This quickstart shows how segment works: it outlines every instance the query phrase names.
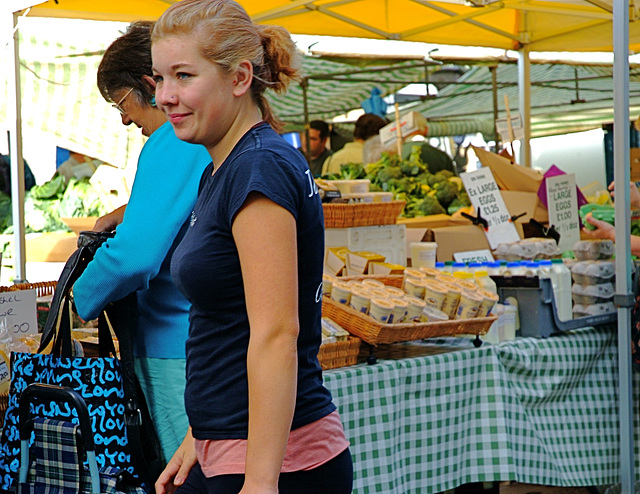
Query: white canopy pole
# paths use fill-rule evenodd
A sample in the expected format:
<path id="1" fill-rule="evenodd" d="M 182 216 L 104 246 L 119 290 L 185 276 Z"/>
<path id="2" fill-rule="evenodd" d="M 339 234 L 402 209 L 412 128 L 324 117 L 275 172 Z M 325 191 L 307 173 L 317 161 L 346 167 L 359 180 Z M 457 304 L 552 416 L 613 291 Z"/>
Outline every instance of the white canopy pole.
<path id="1" fill-rule="evenodd" d="M 630 141 L 629 94 L 629 0 L 614 0 L 613 34 L 614 57 L 613 70 L 614 98 L 614 176 L 616 187 L 615 216 L 615 226 L 616 242 L 615 248 L 616 294 L 616 303 L 618 315 L 618 362 L 619 372 L 620 462 L 621 490 L 622 494 L 634 493 L 635 479 L 633 411 L 632 391 L 631 338 L 631 311 L 634 302 L 631 287 L 630 222 L 630 156 L 629 145 Z"/>
<path id="2" fill-rule="evenodd" d="M 526 44 L 519 52 L 518 63 L 518 78 L 519 100 L 519 110 L 522 122 L 524 135 L 520 148 L 519 164 L 529 168 L 532 166 L 530 141 L 531 137 L 531 77 L 529 49 Z"/>
<path id="3" fill-rule="evenodd" d="M 25 264 L 26 255 L 25 242 L 24 209 L 24 165 L 22 153 L 22 129 L 20 105 L 21 92 L 20 88 L 18 34 L 16 28 L 18 15 L 13 12 L 6 12 L 3 16 L 4 29 L 6 33 L 12 33 L 7 39 L 7 53 L 8 57 L 7 68 L 8 98 L 9 136 L 9 150 L 11 161 L 12 214 L 14 233 L 14 259 L 15 275 L 14 282 L 18 283 L 26 281 Z"/>

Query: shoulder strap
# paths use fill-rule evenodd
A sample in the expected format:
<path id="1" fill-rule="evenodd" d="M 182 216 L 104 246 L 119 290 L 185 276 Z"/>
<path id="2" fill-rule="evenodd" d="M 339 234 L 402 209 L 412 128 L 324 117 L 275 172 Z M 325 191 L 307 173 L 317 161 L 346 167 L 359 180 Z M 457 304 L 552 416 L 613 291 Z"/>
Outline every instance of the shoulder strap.
<path id="1" fill-rule="evenodd" d="M 48 315 L 43 332 L 40 345 L 38 352 L 42 352 L 54 338 L 63 341 L 68 338 L 71 342 L 70 325 L 68 321 L 68 296 L 72 286 L 93 257 L 93 255 L 87 247 L 80 247 L 70 256 L 65 265 L 56 286 Z M 61 324 L 57 324 L 60 317 L 66 318 Z M 58 334 L 59 327 L 62 334 Z"/>
<path id="2" fill-rule="evenodd" d="M 134 372 L 133 339 L 133 333 L 137 316 L 137 297 L 134 291 L 124 298 L 108 305 L 104 311 L 113 328 L 119 343 L 120 360 L 125 404 L 125 421 L 132 461 L 136 471 L 142 478 L 146 482 L 153 486 L 163 468 L 162 457 L 156 432 L 143 394 Z"/>

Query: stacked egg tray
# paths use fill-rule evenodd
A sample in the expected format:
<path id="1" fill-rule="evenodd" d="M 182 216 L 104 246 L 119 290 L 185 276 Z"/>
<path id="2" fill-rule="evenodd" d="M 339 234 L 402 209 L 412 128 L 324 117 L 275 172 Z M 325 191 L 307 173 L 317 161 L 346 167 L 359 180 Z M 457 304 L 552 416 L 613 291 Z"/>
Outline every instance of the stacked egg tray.
<path id="1" fill-rule="evenodd" d="M 616 322 L 617 312 L 609 312 L 581 317 L 576 317 L 564 321 L 559 318 L 554 295 L 551 279 L 528 276 L 491 276 L 496 283 L 500 300 L 502 301 L 509 297 L 514 297 L 517 301 L 519 309 L 526 310 L 526 315 L 519 317 L 519 336 L 545 338 L 555 333 L 591 326 L 596 326 Z"/>

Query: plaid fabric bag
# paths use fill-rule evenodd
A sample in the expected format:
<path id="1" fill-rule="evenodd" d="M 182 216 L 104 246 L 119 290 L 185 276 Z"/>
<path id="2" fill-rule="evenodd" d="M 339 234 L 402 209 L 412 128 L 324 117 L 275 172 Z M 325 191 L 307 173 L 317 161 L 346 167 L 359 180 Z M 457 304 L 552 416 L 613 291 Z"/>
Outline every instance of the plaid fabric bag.
<path id="1" fill-rule="evenodd" d="M 28 494 L 65 494 L 92 493 L 91 484 L 91 476 L 89 470 L 84 464 L 85 460 L 82 445 L 78 438 L 79 425 L 73 423 L 39 417 L 34 420 L 34 440 L 30 455 L 31 459 L 27 483 L 21 483 L 19 493 Z M 144 494 L 144 489 L 135 486 L 135 482 L 131 482 L 130 474 L 124 470 L 110 467 L 105 467 L 99 471 L 100 483 L 100 494 Z"/>
<path id="2" fill-rule="evenodd" d="M 20 461 L 20 410 L 25 390 L 32 384 L 41 384 L 72 389 L 79 393 L 88 409 L 98 468 L 124 469 L 130 472 L 147 491 L 151 491 L 156 480 L 163 467 L 162 456 L 155 428 L 134 371 L 133 354 L 133 336 L 137 315 L 137 301 L 135 292 L 105 307 L 99 318 L 99 356 L 90 358 L 75 356 L 71 328 L 72 286 L 89 262 L 103 239 L 80 235 L 78 243 L 79 247 L 68 260 L 57 283 L 50 310 L 42 335 L 38 353 L 13 352 L 11 356 L 11 380 L 8 404 L 0 438 L 0 492 L 15 492 Z M 44 417 L 74 423 L 72 409 L 59 405 L 55 397 L 39 405 L 34 417 Z M 119 352 L 115 348 L 112 330 L 117 339 Z"/>

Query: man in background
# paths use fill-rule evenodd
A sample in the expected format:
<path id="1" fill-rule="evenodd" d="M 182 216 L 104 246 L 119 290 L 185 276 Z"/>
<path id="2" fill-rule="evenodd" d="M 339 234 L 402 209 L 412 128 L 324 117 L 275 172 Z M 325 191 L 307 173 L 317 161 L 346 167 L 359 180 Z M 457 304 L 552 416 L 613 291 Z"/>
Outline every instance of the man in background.
<path id="1" fill-rule="evenodd" d="M 303 139 L 303 146 L 307 153 L 307 160 L 313 176 L 318 178 L 321 174 L 323 162 L 334 153 L 326 146 L 329 135 L 329 127 L 327 123 L 321 120 L 314 120 L 310 122 L 309 135 L 309 145 L 305 147 Z"/>

